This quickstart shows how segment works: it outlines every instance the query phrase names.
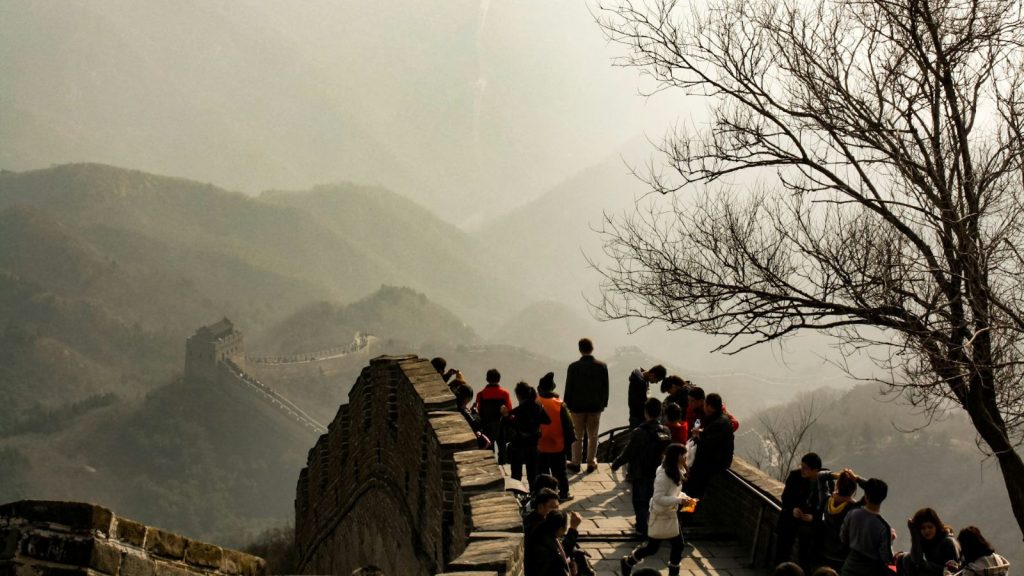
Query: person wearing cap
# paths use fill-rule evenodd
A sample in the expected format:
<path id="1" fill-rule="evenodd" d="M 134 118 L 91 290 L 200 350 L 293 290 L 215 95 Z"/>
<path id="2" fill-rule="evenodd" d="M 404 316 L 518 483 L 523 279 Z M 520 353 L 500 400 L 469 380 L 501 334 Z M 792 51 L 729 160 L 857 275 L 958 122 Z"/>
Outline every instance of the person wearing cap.
<path id="1" fill-rule="evenodd" d="M 555 392 L 554 374 L 550 371 L 539 380 L 538 387 L 539 401 L 551 423 L 541 425 L 541 437 L 538 443 L 539 463 L 538 473 L 549 473 L 558 480 L 560 500 L 565 501 L 572 499 L 569 490 L 565 454 L 568 447 L 572 446 L 576 439 L 574 428 L 569 410 Z"/>

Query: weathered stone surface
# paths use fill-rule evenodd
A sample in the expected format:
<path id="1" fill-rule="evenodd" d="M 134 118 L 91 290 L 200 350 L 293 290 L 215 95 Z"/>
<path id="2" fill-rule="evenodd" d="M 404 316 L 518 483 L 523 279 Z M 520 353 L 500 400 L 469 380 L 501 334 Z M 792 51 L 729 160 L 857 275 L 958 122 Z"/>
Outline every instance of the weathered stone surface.
<path id="1" fill-rule="evenodd" d="M 180 535 L 162 530 L 157 528 L 148 527 L 146 533 L 145 546 L 146 552 L 167 558 L 179 560 L 183 558 L 185 546 L 185 539 Z"/>
<path id="2" fill-rule="evenodd" d="M 103 541 L 95 540 L 93 544 L 90 557 L 89 567 L 106 574 L 117 575 L 121 564 L 121 552 L 113 546 Z"/>
<path id="3" fill-rule="evenodd" d="M 190 564 L 204 567 L 217 568 L 221 565 L 223 553 L 221 548 L 217 546 L 193 540 L 188 540 L 186 545 L 185 554 L 185 561 Z"/>
<path id="4" fill-rule="evenodd" d="M 21 535 L 21 531 L 15 528 L 0 529 L 0 561 L 11 559 L 17 554 Z"/>
<path id="5" fill-rule="evenodd" d="M 135 521 L 118 517 L 115 523 L 114 536 L 119 540 L 126 543 L 140 548 L 144 546 L 146 533 L 146 526 Z"/>
<path id="6" fill-rule="evenodd" d="M 499 539 L 472 541 L 460 556 L 449 564 L 448 570 L 454 572 L 467 571 L 471 572 L 482 571 L 488 572 L 493 571 L 503 574 L 513 573 L 513 569 L 521 562 L 523 552 L 521 536 Z"/>
<path id="7" fill-rule="evenodd" d="M 20 502 L 2 507 L 6 516 L 0 519 L 0 576 L 67 576 L 71 574 L 86 576 L 218 576 L 222 563 L 223 549 L 213 545 L 188 540 L 179 535 L 124 519 L 117 519 L 105 509 L 88 504 L 68 503 L 69 512 L 59 511 L 58 503 L 44 502 L 37 506 L 32 502 Z M 265 562 L 261 559 L 232 550 L 234 571 L 231 576 L 265 576 Z M 107 532 L 95 527 L 106 526 Z M 94 526 L 87 530 L 80 526 Z"/>
<path id="8" fill-rule="evenodd" d="M 128 553 L 125 553 L 122 558 L 120 576 L 154 576 L 155 572 L 154 562 L 140 555 Z"/>
<path id="9" fill-rule="evenodd" d="M 158 561 L 155 564 L 154 576 L 194 576 L 194 573 L 189 571 L 185 567 L 169 562 Z"/>
<path id="10" fill-rule="evenodd" d="M 477 447 L 476 438 L 464 417 L 457 413 L 442 412 L 430 414 L 430 423 L 442 447 L 454 451 L 471 450 Z"/>
<path id="11" fill-rule="evenodd" d="M 260 576 L 265 573 L 265 561 L 260 558 L 232 550 L 223 549 L 220 570 L 226 574 L 249 576 Z"/>
<path id="12" fill-rule="evenodd" d="M 494 459 L 493 453 L 485 451 L 474 450 L 467 452 L 460 452 L 455 454 L 455 460 L 459 482 L 463 489 L 468 492 L 477 491 L 503 491 L 505 482 L 503 472 Z"/>
<path id="13" fill-rule="evenodd" d="M 48 523 L 66 527 L 73 530 L 80 530 L 85 531 L 98 530 L 104 533 L 108 533 L 114 516 L 110 510 L 93 504 L 77 502 L 43 501 L 26 500 L 0 505 L 0 518 L 16 518 L 35 523 Z"/>
<path id="14" fill-rule="evenodd" d="M 29 534 L 21 540 L 20 554 L 33 559 L 49 562 L 77 566 L 89 566 L 91 561 L 92 544 L 91 540 L 69 536 L 55 535 Z"/>

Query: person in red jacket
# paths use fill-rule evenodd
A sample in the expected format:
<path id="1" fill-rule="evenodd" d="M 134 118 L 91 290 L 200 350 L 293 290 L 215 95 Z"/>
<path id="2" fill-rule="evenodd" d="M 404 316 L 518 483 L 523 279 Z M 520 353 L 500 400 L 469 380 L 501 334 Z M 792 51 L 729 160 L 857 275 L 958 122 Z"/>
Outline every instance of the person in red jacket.
<path id="1" fill-rule="evenodd" d="M 481 427 L 485 435 L 499 446 L 499 461 L 505 463 L 504 442 L 500 442 L 500 433 L 502 418 L 502 406 L 509 412 L 513 408 L 508 390 L 500 386 L 501 375 L 498 370 L 492 368 L 486 372 L 487 385 L 477 394 L 475 405 L 476 410 L 479 416 Z"/>
<path id="2" fill-rule="evenodd" d="M 705 391 L 699 387 L 692 387 L 688 393 L 688 405 L 686 411 L 686 422 L 690 436 L 701 427 L 701 423 L 705 419 Z M 729 419 L 733 432 L 737 431 L 739 427 L 739 423 L 737 419 L 729 413 L 723 405 L 723 414 Z"/>
<path id="3" fill-rule="evenodd" d="M 686 441 L 689 436 L 687 423 L 683 419 L 683 415 L 682 408 L 674 402 L 670 402 L 665 405 L 665 411 L 666 419 L 665 424 L 672 436 L 672 442 L 685 445 Z"/>

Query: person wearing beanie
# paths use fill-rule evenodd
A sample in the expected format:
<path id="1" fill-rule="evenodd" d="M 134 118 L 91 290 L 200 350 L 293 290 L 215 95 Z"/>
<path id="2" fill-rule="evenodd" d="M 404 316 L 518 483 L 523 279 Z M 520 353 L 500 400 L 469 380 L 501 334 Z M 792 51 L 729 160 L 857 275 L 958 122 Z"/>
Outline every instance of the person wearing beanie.
<path id="1" fill-rule="evenodd" d="M 538 386 L 539 401 L 551 423 L 541 425 L 541 437 L 538 443 L 539 473 L 549 473 L 559 481 L 559 497 L 561 501 L 571 500 L 566 465 L 566 452 L 577 439 L 569 410 L 555 391 L 554 373 L 549 372 L 540 379 Z"/>

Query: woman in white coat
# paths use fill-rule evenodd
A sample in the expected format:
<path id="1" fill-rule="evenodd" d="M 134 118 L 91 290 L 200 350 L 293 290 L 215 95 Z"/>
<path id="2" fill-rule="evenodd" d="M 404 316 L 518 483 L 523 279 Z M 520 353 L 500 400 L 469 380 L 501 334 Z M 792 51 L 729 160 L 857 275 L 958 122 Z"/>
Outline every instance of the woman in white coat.
<path id="1" fill-rule="evenodd" d="M 692 503 L 691 499 L 680 490 L 684 477 L 686 448 L 681 444 L 670 444 L 665 451 L 662 464 L 657 470 L 654 485 L 654 494 L 650 502 L 650 515 L 647 540 L 620 561 L 622 576 L 630 576 L 632 569 L 646 557 L 657 553 L 663 541 L 669 541 L 670 547 L 669 576 L 678 576 L 684 545 L 677 516 L 680 506 L 687 506 Z"/>

